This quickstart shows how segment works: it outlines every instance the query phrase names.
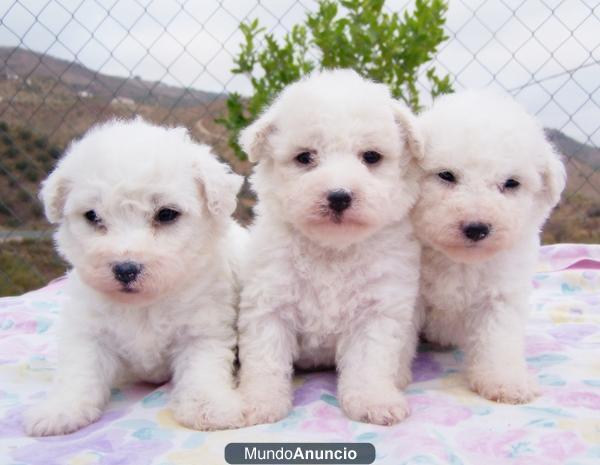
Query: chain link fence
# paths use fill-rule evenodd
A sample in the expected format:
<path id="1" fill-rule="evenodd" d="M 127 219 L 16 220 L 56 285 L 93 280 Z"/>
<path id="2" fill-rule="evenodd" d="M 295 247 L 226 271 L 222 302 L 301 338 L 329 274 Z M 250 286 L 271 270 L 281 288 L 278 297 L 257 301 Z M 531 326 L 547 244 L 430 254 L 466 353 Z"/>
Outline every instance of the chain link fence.
<path id="1" fill-rule="evenodd" d="M 16 294 L 39 286 L 64 273 L 65 266 L 52 250 L 50 226 L 45 222 L 37 196 L 38 186 L 72 139 L 81 136 L 91 125 L 115 116 L 128 117 L 137 113 L 154 122 L 187 126 L 196 139 L 210 144 L 241 173 L 248 174 L 249 165 L 236 159 L 226 144 L 224 130 L 213 121 L 225 111 L 226 94 L 232 91 L 249 92 L 249 82 L 230 73 L 241 39 L 238 23 L 256 18 L 278 37 L 318 6 L 315 0 L 170 1 L 114 0 L 6 0 L 0 7 L 0 295 Z M 490 86 L 505 89 L 541 119 L 550 138 L 567 161 L 569 180 L 564 198 L 547 227 L 544 239 L 549 242 L 600 242 L 600 114 L 600 6 L 593 0 L 525 0 L 473 1 L 450 0 L 446 26 L 448 37 L 435 59 L 436 67 L 450 75 L 455 89 Z M 386 1 L 386 8 L 397 11 L 412 7 L 411 1 Z M 252 198 L 242 197 L 239 216 L 247 220 Z"/>

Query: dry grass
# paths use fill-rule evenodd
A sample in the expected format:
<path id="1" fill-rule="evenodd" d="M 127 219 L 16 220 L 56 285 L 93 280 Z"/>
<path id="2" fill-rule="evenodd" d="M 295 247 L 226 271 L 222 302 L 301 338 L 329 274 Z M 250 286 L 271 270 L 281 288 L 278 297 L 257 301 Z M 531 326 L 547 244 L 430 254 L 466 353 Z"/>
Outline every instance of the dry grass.
<path id="1" fill-rule="evenodd" d="M 0 243 L 0 296 L 17 295 L 43 286 L 53 279 L 62 276 L 66 270 L 66 265 L 55 253 L 50 240 L 25 240 Z"/>

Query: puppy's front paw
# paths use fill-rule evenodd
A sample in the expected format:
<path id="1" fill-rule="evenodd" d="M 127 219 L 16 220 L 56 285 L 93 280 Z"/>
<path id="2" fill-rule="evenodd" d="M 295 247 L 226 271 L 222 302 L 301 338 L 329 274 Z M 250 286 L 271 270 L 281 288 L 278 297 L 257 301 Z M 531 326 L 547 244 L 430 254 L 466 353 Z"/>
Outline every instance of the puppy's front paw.
<path id="1" fill-rule="evenodd" d="M 541 393 L 537 383 L 529 374 L 525 373 L 519 376 L 511 375 L 504 377 L 488 373 L 487 376 L 483 374 L 471 377 L 470 382 L 471 388 L 481 396 L 490 400 L 503 403 L 516 404 L 526 403 L 535 399 Z"/>
<path id="2" fill-rule="evenodd" d="M 370 393 L 366 390 L 356 389 L 358 390 L 344 392 L 340 394 L 340 405 L 347 416 L 353 420 L 387 426 L 392 425 L 401 421 L 409 415 L 410 411 L 408 404 L 405 397 L 400 391 L 392 390 L 385 392 L 378 391 Z"/>
<path id="3" fill-rule="evenodd" d="M 238 394 L 233 390 L 226 394 L 223 393 L 218 396 L 188 395 L 182 395 L 175 397 L 171 403 L 171 407 L 175 420 L 187 428 L 205 431 L 229 429 L 241 427 L 243 423 L 242 416 L 242 403 Z"/>
<path id="4" fill-rule="evenodd" d="M 292 398 L 291 394 L 276 393 L 270 392 L 255 393 L 251 394 L 245 393 L 243 397 L 244 406 L 243 410 L 244 414 L 244 425 L 249 426 L 268 423 L 274 423 L 286 417 L 292 409 Z"/>
<path id="5" fill-rule="evenodd" d="M 95 421 L 101 416 L 102 412 L 101 408 L 93 404 L 85 403 L 75 404 L 77 403 L 54 403 L 50 400 L 30 407 L 24 414 L 24 427 L 27 434 L 31 436 L 46 436 L 68 434 L 76 431 L 86 426 Z"/>

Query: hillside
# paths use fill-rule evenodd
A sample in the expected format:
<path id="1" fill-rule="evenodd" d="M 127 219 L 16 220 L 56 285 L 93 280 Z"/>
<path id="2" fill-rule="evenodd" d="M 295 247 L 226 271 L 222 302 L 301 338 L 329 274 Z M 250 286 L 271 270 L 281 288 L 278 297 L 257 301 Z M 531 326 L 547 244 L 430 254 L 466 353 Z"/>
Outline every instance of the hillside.
<path id="1" fill-rule="evenodd" d="M 59 81 L 74 94 L 79 94 L 87 98 L 98 97 L 109 99 L 117 98 L 130 99 L 136 102 L 153 105 L 170 106 L 188 106 L 211 102 L 217 98 L 218 94 L 192 89 L 187 89 L 165 85 L 159 82 L 146 81 L 138 77 L 130 78 L 124 78 L 112 76 L 93 71 L 75 62 L 71 62 L 15 47 L 0 47 L 0 59 L 1 73 L 5 79 L 25 78 L 42 78 Z"/>
<path id="2" fill-rule="evenodd" d="M 225 130 L 213 121 L 225 111 L 225 95 L 190 89 L 183 89 L 133 78 L 127 79 L 97 73 L 78 64 L 20 49 L 0 47 L 0 119 L 13 127 L 23 127 L 47 138 L 51 144 L 64 147 L 73 139 L 80 136 L 95 123 L 116 117 L 126 118 L 138 115 L 158 124 L 187 126 L 197 140 L 212 145 L 217 153 L 240 171 L 247 170 L 247 164 L 239 162 L 228 148 L 223 135 Z"/>
<path id="3" fill-rule="evenodd" d="M 567 174 L 567 184 L 564 196 L 567 200 L 576 194 L 595 201 L 596 203 L 600 203 L 600 169 L 594 169 L 588 164 L 579 160 L 575 155 L 567 155 L 569 152 L 561 152 L 565 158 Z"/>
<path id="4" fill-rule="evenodd" d="M 6 122 L 0 122 L 0 230 L 8 228 L 46 229 L 46 223 L 43 218 L 41 205 L 38 203 L 36 195 L 40 181 L 46 176 L 62 153 L 61 147 L 50 145 L 47 138 L 24 128 L 17 128 L 9 126 Z"/>
<path id="5" fill-rule="evenodd" d="M 546 136 L 554 145 L 561 154 L 569 154 L 569 156 L 597 170 L 600 169 L 600 149 L 579 142 L 556 129 L 546 129 Z"/>
<path id="6" fill-rule="evenodd" d="M 80 136 L 95 123 L 114 117 L 131 117 L 138 114 L 155 123 L 187 126 L 196 140 L 212 145 L 215 152 L 241 174 L 247 175 L 251 169 L 249 163 L 238 160 L 227 146 L 224 128 L 214 122 L 226 110 L 225 96 L 194 90 L 176 88 L 134 78 L 128 79 L 99 74 L 80 65 L 22 50 L 0 47 L 0 272 L 0 295 L 16 294 L 40 285 L 64 272 L 64 265 L 52 252 L 52 246 L 46 235 L 40 240 L 31 240 L 31 230 L 50 231 L 36 197 L 40 181 L 46 176 L 71 140 Z M 600 150 L 577 141 L 555 129 L 547 129 L 547 135 L 567 161 L 568 183 L 563 199 L 544 231 L 544 242 L 600 242 Z M 240 205 L 235 215 L 244 223 L 250 222 L 254 198 L 246 188 L 240 196 Z M 15 230 L 26 232 L 7 239 Z"/>
<path id="7" fill-rule="evenodd" d="M 0 119 L 16 126 L 25 126 L 51 139 L 53 143 L 65 146 L 72 138 L 82 135 L 93 123 L 113 117 L 127 117 L 137 114 L 157 123 L 186 125 L 198 140 L 214 145 L 218 153 L 242 172 L 248 172 L 248 165 L 237 161 L 224 142 L 224 129 L 213 121 L 225 111 L 225 95 L 170 86 L 137 78 L 121 78 L 96 72 L 81 65 L 20 48 L 0 47 Z M 577 161 L 569 170 L 571 175 L 575 176 L 572 187 L 577 190 L 579 186 L 575 181 L 591 175 L 598 180 L 592 171 L 600 169 L 600 149 L 577 141 L 556 129 L 546 129 L 547 136 L 567 159 Z M 595 191 L 589 195 L 600 195 Z"/>

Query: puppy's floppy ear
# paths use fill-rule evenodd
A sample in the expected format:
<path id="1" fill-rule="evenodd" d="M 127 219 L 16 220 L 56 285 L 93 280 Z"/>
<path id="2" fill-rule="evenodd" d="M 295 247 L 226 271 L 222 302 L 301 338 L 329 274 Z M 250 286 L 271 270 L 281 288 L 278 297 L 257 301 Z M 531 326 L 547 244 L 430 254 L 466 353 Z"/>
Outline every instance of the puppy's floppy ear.
<path id="1" fill-rule="evenodd" d="M 210 151 L 207 149 L 201 152 L 201 159 L 197 161 L 196 166 L 197 177 L 205 196 L 209 212 L 216 217 L 223 218 L 228 218 L 235 210 L 237 203 L 237 194 L 240 189 L 243 182 L 243 177 L 236 174 L 225 164 L 218 161 Z"/>
<path id="2" fill-rule="evenodd" d="M 405 105 L 398 101 L 394 100 L 392 103 L 392 108 L 394 115 L 397 124 L 402 127 L 407 143 L 409 149 L 413 157 L 417 160 L 421 160 L 424 155 L 424 139 L 418 125 L 417 119 L 413 113 Z"/>
<path id="3" fill-rule="evenodd" d="M 546 141 L 544 149 L 545 162 L 541 171 L 543 187 L 542 195 L 546 204 L 551 208 L 557 205 L 559 201 L 566 184 L 566 172 L 565 167 L 560 157 L 556 152 L 550 142 Z"/>
<path id="4" fill-rule="evenodd" d="M 267 111 L 251 124 L 241 131 L 239 139 L 239 143 L 251 162 L 258 162 L 263 155 L 269 150 L 268 143 L 268 139 L 270 134 L 275 131 L 275 127 L 274 118 L 271 111 Z"/>
<path id="5" fill-rule="evenodd" d="M 45 215 L 50 223 L 58 223 L 62 220 L 67 196 L 70 189 L 70 183 L 64 175 L 60 161 L 57 166 L 47 178 L 42 183 L 39 197 L 43 204 Z"/>

